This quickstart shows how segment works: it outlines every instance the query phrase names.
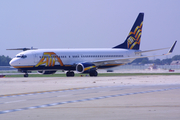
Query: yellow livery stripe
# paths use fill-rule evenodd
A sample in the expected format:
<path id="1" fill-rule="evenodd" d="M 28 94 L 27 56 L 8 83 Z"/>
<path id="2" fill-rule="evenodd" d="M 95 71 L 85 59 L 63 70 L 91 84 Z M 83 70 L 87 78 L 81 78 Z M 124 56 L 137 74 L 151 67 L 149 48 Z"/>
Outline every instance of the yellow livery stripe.
<path id="1" fill-rule="evenodd" d="M 35 66 L 33 66 L 12 66 L 15 68 L 31 68 Z"/>

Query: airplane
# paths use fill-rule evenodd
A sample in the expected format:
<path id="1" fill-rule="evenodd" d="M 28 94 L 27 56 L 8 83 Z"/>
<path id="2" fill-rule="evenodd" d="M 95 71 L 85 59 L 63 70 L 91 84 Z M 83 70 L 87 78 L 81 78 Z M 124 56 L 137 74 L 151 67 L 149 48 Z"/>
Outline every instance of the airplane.
<path id="1" fill-rule="evenodd" d="M 16 55 L 16 57 L 11 60 L 10 63 L 11 66 L 18 69 L 18 71 L 22 72 L 24 73 L 24 77 L 28 77 L 28 73 L 31 71 L 38 71 L 38 73 L 43 74 L 53 74 L 58 70 L 68 71 L 66 73 L 67 78 L 68 77 L 72 77 L 75 75 L 74 71 L 77 71 L 79 73 L 87 73 L 91 76 L 98 76 L 98 74 L 97 69 L 101 69 L 119 66 L 122 65 L 129 63 L 138 58 L 152 57 L 154 56 L 142 56 L 142 53 L 147 52 L 155 51 L 164 49 L 168 49 L 166 48 L 150 50 L 143 51 L 139 50 L 140 46 L 143 23 L 144 13 L 139 13 L 139 14 L 136 20 L 127 37 L 123 43 L 115 46 L 111 48 L 93 49 L 38 49 L 18 48 L 15 50 L 25 50 Z M 161 55 L 157 55 L 155 56 L 160 56 L 167 55 L 173 52 L 173 50 L 177 41 L 175 41 L 175 42 L 168 52 L 169 53 Z"/>

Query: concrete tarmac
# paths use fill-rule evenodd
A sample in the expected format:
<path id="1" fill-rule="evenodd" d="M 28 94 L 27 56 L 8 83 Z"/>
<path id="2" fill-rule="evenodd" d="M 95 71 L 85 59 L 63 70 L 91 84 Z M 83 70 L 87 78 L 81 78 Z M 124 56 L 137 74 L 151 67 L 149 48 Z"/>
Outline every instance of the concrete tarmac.
<path id="1" fill-rule="evenodd" d="M 54 120 L 58 119 L 67 120 L 112 120 L 124 120 L 129 119 L 148 120 L 152 120 L 156 119 L 161 120 L 180 120 L 180 76 L 128 76 L 124 77 L 76 77 L 72 78 L 68 77 L 41 78 L 0 78 L 0 118 L 3 120 L 21 119 L 26 120 L 50 120 L 48 119 Z"/>

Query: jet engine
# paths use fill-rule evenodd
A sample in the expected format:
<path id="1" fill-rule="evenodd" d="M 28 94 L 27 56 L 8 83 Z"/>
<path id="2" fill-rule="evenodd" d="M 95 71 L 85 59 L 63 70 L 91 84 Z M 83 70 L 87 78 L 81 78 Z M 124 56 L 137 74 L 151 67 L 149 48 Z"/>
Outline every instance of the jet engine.
<path id="1" fill-rule="evenodd" d="M 39 74 L 53 74 L 57 71 L 48 71 L 42 70 L 44 71 L 38 71 Z"/>
<path id="2" fill-rule="evenodd" d="M 90 73 L 92 71 L 96 71 L 96 66 L 94 64 L 90 63 L 80 63 L 76 65 L 76 71 L 83 73 Z"/>

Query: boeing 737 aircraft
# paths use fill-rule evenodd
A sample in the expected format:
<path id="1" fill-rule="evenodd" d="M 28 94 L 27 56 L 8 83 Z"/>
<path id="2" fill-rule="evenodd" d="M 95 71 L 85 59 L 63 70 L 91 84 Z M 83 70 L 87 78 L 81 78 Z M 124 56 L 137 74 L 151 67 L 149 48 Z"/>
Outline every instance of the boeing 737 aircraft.
<path id="1" fill-rule="evenodd" d="M 135 22 L 126 39 L 123 43 L 116 46 L 112 48 L 106 49 L 31 49 L 21 49 L 26 51 L 21 52 L 14 58 L 10 61 L 10 65 L 18 69 L 18 71 L 25 73 L 23 77 L 28 77 L 28 72 L 31 71 L 37 71 L 42 74 L 53 74 L 58 70 L 62 70 L 67 71 L 66 76 L 74 76 L 74 72 L 72 71 L 76 71 L 80 73 L 89 73 L 90 76 L 98 76 L 97 69 L 113 67 L 123 65 L 131 62 L 137 58 L 151 57 L 153 56 L 142 56 L 141 54 L 145 52 L 149 52 L 158 50 L 162 50 L 161 49 L 149 50 L 143 51 L 139 50 L 140 46 L 141 37 L 143 22 L 144 13 L 139 13 L 139 14 Z M 165 55 L 172 53 L 174 48 L 177 41 L 175 41 L 175 42 L 167 54 L 162 54 Z"/>

